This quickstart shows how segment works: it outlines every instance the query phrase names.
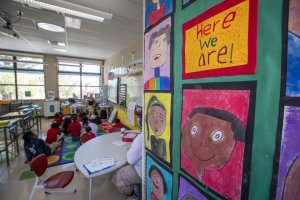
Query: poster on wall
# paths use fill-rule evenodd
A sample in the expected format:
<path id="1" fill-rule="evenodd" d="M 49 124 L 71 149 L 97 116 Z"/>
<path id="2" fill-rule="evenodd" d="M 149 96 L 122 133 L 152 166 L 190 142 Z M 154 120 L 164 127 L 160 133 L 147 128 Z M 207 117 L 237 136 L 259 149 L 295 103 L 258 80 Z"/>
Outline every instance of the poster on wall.
<path id="1" fill-rule="evenodd" d="M 300 1 L 298 0 L 290 0 L 289 2 L 288 21 L 288 32 L 286 36 L 287 38 L 283 41 L 288 42 L 283 46 L 287 45 L 288 46 L 287 50 L 287 54 L 286 65 L 287 69 L 286 92 L 286 96 L 295 97 L 300 97 L 300 82 L 299 84 L 300 76 L 300 41 Z"/>
<path id="2" fill-rule="evenodd" d="M 145 34 L 145 44 L 144 49 L 145 57 L 144 82 L 145 80 L 144 86 L 144 90 L 171 90 L 170 68 L 171 70 L 171 39 L 172 37 L 171 16 L 163 21 L 153 29 Z"/>
<path id="3" fill-rule="evenodd" d="M 239 0 L 235 1 L 224 1 L 201 14 L 195 18 L 183 24 L 182 27 L 183 42 L 182 49 L 182 79 L 191 79 L 207 77 L 224 76 L 229 76 L 245 74 L 252 74 L 256 72 L 257 37 L 257 10 L 258 4 L 257 0 Z"/>
<path id="4" fill-rule="evenodd" d="M 181 126 L 181 156 L 180 165 L 182 169 L 200 183 L 206 186 L 220 196 L 235 200 L 248 195 L 252 141 L 253 126 L 254 120 L 254 108 L 256 89 L 256 82 L 233 82 L 231 83 L 190 84 L 183 85 L 182 117 Z"/>
<path id="5" fill-rule="evenodd" d="M 171 172 L 165 168 L 157 164 L 157 162 L 151 155 L 147 153 L 146 156 L 146 168 L 145 172 L 146 192 L 146 199 L 151 200 L 167 200 L 172 199 L 172 194 L 173 176 Z"/>
<path id="6" fill-rule="evenodd" d="M 181 176 L 179 176 L 179 187 L 178 200 L 208 200 L 210 199 L 208 195 L 204 193 L 199 191 L 193 184 L 189 182 Z"/>
<path id="7" fill-rule="evenodd" d="M 300 145 L 299 141 L 300 135 L 300 106 L 284 106 L 283 117 L 283 124 L 281 128 L 281 142 L 279 154 L 280 157 L 275 160 L 279 160 L 279 164 L 277 174 L 274 175 L 276 186 L 272 191 L 275 191 L 275 196 L 274 194 L 276 200 L 283 200 L 298 199 L 300 196 L 300 192 L 299 188 L 300 182 Z"/>
<path id="8" fill-rule="evenodd" d="M 170 149 L 171 145 L 171 103 L 171 93 L 145 93 L 145 108 L 144 115 L 145 123 L 144 127 L 145 131 L 145 146 L 156 156 L 169 164 L 171 161 L 171 153 Z"/>
<path id="9" fill-rule="evenodd" d="M 156 24 L 160 20 L 169 14 L 173 11 L 173 0 L 144 0 L 146 1 L 145 4 L 146 7 L 145 12 L 145 29 L 147 29 L 152 26 Z"/>

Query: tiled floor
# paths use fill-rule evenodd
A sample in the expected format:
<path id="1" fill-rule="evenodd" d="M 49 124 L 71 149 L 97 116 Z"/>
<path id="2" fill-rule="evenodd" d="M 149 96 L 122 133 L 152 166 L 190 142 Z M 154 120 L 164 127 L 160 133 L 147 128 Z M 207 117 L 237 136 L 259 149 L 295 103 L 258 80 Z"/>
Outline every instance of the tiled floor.
<path id="1" fill-rule="evenodd" d="M 23 142 L 24 141 L 20 140 L 21 147 L 20 155 L 12 159 L 8 168 L 5 162 L 1 162 L 0 167 L 0 200 L 25 200 L 29 198 L 35 178 L 28 179 L 19 181 L 19 178 L 23 171 L 29 170 L 29 166 L 24 163 L 25 157 L 23 147 Z M 37 189 L 33 199 L 40 200 L 49 199 L 58 200 L 69 199 L 84 200 L 88 199 L 88 182 L 79 171 L 75 171 L 75 176 L 68 188 L 76 188 L 78 192 L 74 193 L 64 193 L 45 195 L 42 189 Z M 93 180 L 93 189 L 92 199 L 111 200 L 122 200 L 127 198 L 118 192 L 112 184 L 111 179 L 112 174 L 108 174 L 108 175 L 96 177 Z M 75 170 L 75 164 L 67 164 L 54 167 L 48 168 L 47 175 L 51 175 L 58 171 L 67 170 Z M 42 119 L 42 137 L 45 137 L 46 130 L 49 128 L 52 120 L 50 119 Z M 3 155 L 2 160 L 6 158 Z"/>

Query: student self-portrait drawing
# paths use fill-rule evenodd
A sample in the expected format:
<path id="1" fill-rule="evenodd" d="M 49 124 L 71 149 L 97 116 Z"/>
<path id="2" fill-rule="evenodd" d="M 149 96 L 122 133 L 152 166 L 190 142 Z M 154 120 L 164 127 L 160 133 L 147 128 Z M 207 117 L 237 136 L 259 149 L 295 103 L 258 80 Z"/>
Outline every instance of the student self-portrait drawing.
<path id="1" fill-rule="evenodd" d="M 166 141 L 163 139 L 159 137 L 164 133 L 166 125 L 166 113 L 167 113 L 166 109 L 162 103 L 158 100 L 156 96 L 152 96 L 149 101 L 147 108 L 146 122 L 148 131 L 147 140 L 150 137 L 151 148 L 154 153 L 160 157 L 164 159 L 166 159 Z M 150 136 L 149 131 L 149 127 L 153 133 L 154 134 Z"/>
<path id="2" fill-rule="evenodd" d="M 170 18 L 169 18 L 160 24 L 153 30 L 147 33 L 145 37 L 145 77 L 144 90 L 170 90 L 170 82 L 171 84 L 170 77 L 170 39 L 171 29 Z"/>
<path id="3" fill-rule="evenodd" d="M 240 120 L 231 113 L 226 111 L 213 108 L 195 108 L 190 114 L 182 130 L 182 146 L 183 150 L 187 156 L 194 163 L 199 179 L 203 176 L 207 170 L 212 171 L 220 170 L 226 165 L 230 158 L 235 147 L 235 142 L 237 141 L 244 142 L 245 127 Z"/>
<path id="4" fill-rule="evenodd" d="M 245 138 L 246 124 L 248 116 L 250 90 L 226 90 L 184 89 L 183 94 L 182 123 L 181 128 L 181 168 L 188 173 L 194 178 L 220 195 L 229 199 L 240 199 L 242 191 L 243 164 L 244 160 Z"/>
<path id="5" fill-rule="evenodd" d="M 299 184 L 300 186 L 300 160 L 299 156 L 298 156 L 290 167 L 289 170 L 289 171 L 286 177 L 285 182 L 283 193 L 283 200 L 298 199 L 299 199 L 300 195 Z"/>
<path id="6" fill-rule="evenodd" d="M 162 200 L 164 195 L 167 191 L 167 186 L 163 175 L 159 169 L 155 166 L 153 166 L 155 165 L 151 166 L 148 174 L 151 180 L 153 191 L 152 189 L 151 196 L 151 200 Z"/>
<path id="7" fill-rule="evenodd" d="M 169 162 L 170 160 L 169 144 L 170 138 L 170 94 L 162 94 L 156 93 L 158 94 L 145 93 L 147 103 L 145 115 L 146 131 L 146 145 L 155 155 L 164 160 Z"/>
<path id="8" fill-rule="evenodd" d="M 276 180 L 276 187 L 272 191 L 276 192 L 275 195 L 275 199 L 278 200 L 298 199 L 300 195 L 299 184 L 300 186 L 300 145 L 299 141 L 300 133 L 299 131 L 300 127 L 300 106 L 284 106 L 283 113 L 282 125 L 282 129 L 280 137 L 281 143 L 277 148 L 280 148 L 279 155 L 276 155 L 276 160 L 279 160 L 278 167 L 278 171 L 274 171 L 274 180 Z"/>
<path id="9" fill-rule="evenodd" d="M 168 171 L 157 163 L 151 158 L 153 157 L 148 155 L 150 154 L 146 154 L 146 169 L 145 173 L 146 175 L 145 180 L 146 184 L 146 192 L 145 190 L 146 199 L 153 200 L 167 200 L 172 199 L 172 191 L 173 177 L 169 171 Z"/>
<path id="10" fill-rule="evenodd" d="M 288 46 L 287 51 L 287 61 L 286 65 L 287 69 L 286 92 L 286 96 L 296 97 L 300 97 L 300 89 L 299 84 L 300 72 L 299 68 L 300 56 L 299 52 L 300 50 L 300 1 L 298 0 L 290 0 L 289 3 L 289 11 L 288 24 L 287 43 L 286 45 Z"/>
<path id="11" fill-rule="evenodd" d="M 173 1 L 171 0 L 146 0 L 146 10 L 145 17 L 146 15 L 145 23 L 146 29 L 151 26 L 155 24 L 161 19 L 172 11 Z"/>
<path id="12" fill-rule="evenodd" d="M 207 200 L 209 199 L 206 194 L 205 194 L 198 189 L 197 188 L 196 186 L 190 183 L 184 178 L 181 175 L 179 178 L 179 185 L 178 200 Z"/>

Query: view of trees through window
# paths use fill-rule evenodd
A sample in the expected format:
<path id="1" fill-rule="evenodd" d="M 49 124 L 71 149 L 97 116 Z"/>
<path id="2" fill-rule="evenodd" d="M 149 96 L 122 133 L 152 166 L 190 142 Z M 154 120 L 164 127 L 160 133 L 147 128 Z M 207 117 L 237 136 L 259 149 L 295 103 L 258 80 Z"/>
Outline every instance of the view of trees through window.
<path id="1" fill-rule="evenodd" d="M 101 76 L 100 75 L 100 64 L 93 64 L 75 61 L 74 62 L 68 61 L 59 61 L 59 72 L 58 76 L 59 88 L 59 97 L 65 99 L 73 97 L 74 95 L 79 98 L 83 98 L 84 96 L 95 95 L 95 93 L 99 93 L 100 91 Z"/>
<path id="2" fill-rule="evenodd" d="M 41 99 L 45 99 L 45 79 L 43 58 L 40 56 L 24 56 L 2 55 L 0 53 L 0 100 L 20 100 Z M 63 99 L 67 99 L 75 96 L 82 99 L 85 96 L 93 95 L 100 92 L 101 77 L 100 70 L 100 63 L 72 61 L 62 61 L 60 60 L 58 64 L 58 82 L 59 98 Z"/>
<path id="3" fill-rule="evenodd" d="M 0 55 L 0 99 L 9 100 L 15 100 L 38 99 L 45 99 L 45 86 L 44 75 L 43 58 L 39 57 L 17 56 L 4 55 Z"/>

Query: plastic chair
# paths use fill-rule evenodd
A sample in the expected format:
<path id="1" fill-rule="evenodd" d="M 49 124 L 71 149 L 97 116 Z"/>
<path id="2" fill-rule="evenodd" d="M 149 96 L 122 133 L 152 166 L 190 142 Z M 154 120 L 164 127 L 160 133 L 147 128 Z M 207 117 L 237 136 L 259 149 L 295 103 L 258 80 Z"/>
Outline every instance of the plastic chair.
<path id="1" fill-rule="evenodd" d="M 80 137 L 80 145 L 81 145 L 89 140 L 89 134 L 86 132 L 85 132 L 81 134 Z"/>
<path id="2" fill-rule="evenodd" d="M 122 131 L 121 130 L 121 128 L 113 127 L 110 129 L 109 128 L 109 133 L 118 132 Z"/>
<path id="3" fill-rule="evenodd" d="M 62 188 L 65 188 L 72 180 L 74 176 L 74 171 L 64 171 L 53 175 L 45 180 L 44 176 L 48 166 L 47 158 L 45 154 L 42 154 L 32 159 L 31 163 L 30 161 L 30 166 L 36 175 L 36 179 L 29 199 L 32 200 L 35 192 L 36 188 L 43 188 L 46 195 L 55 192 L 76 192 L 76 189 L 66 189 L 62 190 Z"/>

